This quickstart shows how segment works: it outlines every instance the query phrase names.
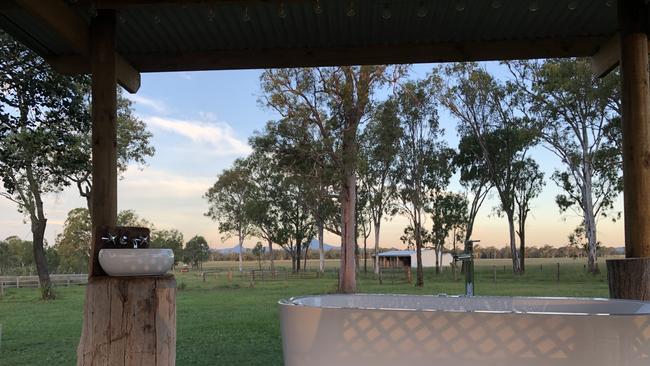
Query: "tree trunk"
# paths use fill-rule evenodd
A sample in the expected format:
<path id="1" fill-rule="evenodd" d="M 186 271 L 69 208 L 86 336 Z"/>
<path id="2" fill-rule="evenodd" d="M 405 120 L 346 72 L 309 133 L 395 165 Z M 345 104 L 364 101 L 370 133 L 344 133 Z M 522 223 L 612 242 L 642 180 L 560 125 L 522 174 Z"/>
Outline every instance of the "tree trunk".
<path id="1" fill-rule="evenodd" d="M 77 350 L 77 366 L 104 365 L 124 366 L 129 365 L 150 365 L 171 366 L 175 364 L 176 322 L 176 282 L 173 276 L 159 276 L 155 277 L 98 277 L 90 279 L 86 291 L 86 304 L 81 337 Z"/>
<path id="2" fill-rule="evenodd" d="M 356 136 L 357 124 L 353 126 L 347 126 L 344 133 L 342 150 L 343 168 L 343 177 L 341 197 L 342 219 L 341 252 L 339 284 L 338 288 L 339 292 L 346 293 L 351 293 L 356 292 L 355 242 L 356 204 L 356 170 L 357 148 Z"/>
<path id="3" fill-rule="evenodd" d="M 380 271 L 379 264 L 379 249 L 380 231 L 381 219 L 379 219 L 375 222 L 374 231 L 375 236 L 374 241 L 374 253 L 375 257 L 374 264 L 374 273 L 379 276 L 379 269 Z"/>
<path id="4" fill-rule="evenodd" d="M 54 299 L 54 295 L 51 283 L 44 250 L 44 234 L 45 232 L 47 219 L 43 219 L 41 220 L 34 218 L 31 224 L 33 239 L 33 252 L 41 290 L 42 299 L 47 300 Z"/>
<path id="5" fill-rule="evenodd" d="M 319 270 L 322 274 L 323 273 L 325 269 L 324 242 L 323 244 L 324 238 L 324 226 L 322 222 L 322 221 L 318 223 L 317 231 L 318 229 L 319 251 Z"/>
<path id="6" fill-rule="evenodd" d="M 239 267 L 239 271 L 242 272 L 243 272 L 243 241 L 244 239 L 242 235 L 240 233 L 239 237 L 239 241 L 238 245 L 239 251 L 238 257 Z"/>
<path id="7" fill-rule="evenodd" d="M 516 244 L 514 219 L 512 213 L 507 213 L 507 217 L 508 221 L 509 231 L 510 249 L 512 258 L 513 268 L 513 273 L 520 274 L 520 263 L 518 257 L 518 252 Z"/>
<path id="8" fill-rule="evenodd" d="M 307 268 L 307 265 L 308 255 L 310 243 L 308 243 L 305 247 L 305 252 L 303 264 L 303 270 L 304 272 Z"/>
<path id="9" fill-rule="evenodd" d="M 520 242 L 520 271 L 521 273 L 525 273 L 525 219 L 526 218 L 522 219 L 520 214 L 519 225 L 519 229 L 518 234 Z"/>
<path id="10" fill-rule="evenodd" d="M 435 263 L 436 269 L 435 267 L 436 273 L 436 274 L 440 274 L 439 254 L 439 251 L 437 247 L 436 247 L 434 251 L 435 255 Z"/>
<path id="11" fill-rule="evenodd" d="M 300 272 L 301 266 L 301 261 L 302 247 L 300 241 L 297 241 L 296 248 L 296 272 Z"/>
<path id="12" fill-rule="evenodd" d="M 597 244 L 596 223 L 594 215 L 594 211 L 592 195 L 592 180 L 591 175 L 584 177 L 584 188 L 582 191 L 582 197 L 584 210 L 583 211 L 585 231 L 588 244 L 588 268 L 589 272 L 594 273 L 598 270 L 596 269 L 597 253 Z M 586 172 L 587 168 L 584 169 Z"/>
<path id="13" fill-rule="evenodd" d="M 270 260 L 270 269 L 273 273 L 274 269 L 274 257 L 273 252 L 272 241 L 268 239 L 269 258 Z"/>
<path id="14" fill-rule="evenodd" d="M 367 237 L 364 232 L 364 245 L 363 250 L 364 268 L 364 273 L 367 273 Z"/>
<path id="15" fill-rule="evenodd" d="M 422 242 L 421 223 L 419 210 L 416 210 L 415 215 L 414 226 L 414 230 L 416 245 L 416 260 L 417 264 L 416 273 L 416 287 L 424 287 L 424 280 L 422 260 L 421 250 L 422 248 Z"/>

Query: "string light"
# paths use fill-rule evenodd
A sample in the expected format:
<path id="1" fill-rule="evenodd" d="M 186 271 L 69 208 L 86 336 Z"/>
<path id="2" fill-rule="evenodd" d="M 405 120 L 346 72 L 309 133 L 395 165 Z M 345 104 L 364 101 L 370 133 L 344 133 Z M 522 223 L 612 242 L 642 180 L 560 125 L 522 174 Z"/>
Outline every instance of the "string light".
<path id="1" fill-rule="evenodd" d="M 392 16 L 392 14 L 390 8 L 388 4 L 385 4 L 383 9 L 382 12 L 382 19 L 387 20 L 389 20 Z"/>
<path id="2" fill-rule="evenodd" d="M 570 1 L 567 6 L 569 10 L 575 10 L 577 7 L 577 2 L 575 1 Z"/>
<path id="3" fill-rule="evenodd" d="M 215 10 L 211 8 L 210 9 L 208 12 L 208 20 L 209 22 L 213 22 L 216 16 Z"/>
<path id="4" fill-rule="evenodd" d="M 419 18 L 423 18 L 427 16 L 427 9 L 425 6 L 424 1 L 420 1 L 418 5 L 417 11 L 417 15 Z"/>
<path id="5" fill-rule="evenodd" d="M 538 5 L 537 1 L 531 1 L 529 5 L 529 9 L 531 12 L 535 12 L 539 10 L 539 3 Z"/>
<path id="6" fill-rule="evenodd" d="M 354 2 L 353 1 L 349 1 L 348 7 L 346 13 L 346 14 L 348 17 L 352 17 L 356 15 L 356 11 L 354 6 Z"/>
<path id="7" fill-rule="evenodd" d="M 249 10 L 248 6 L 245 6 L 244 9 L 242 17 L 242 21 L 245 22 L 249 22 L 251 19 L 249 15 Z"/>
<path id="8" fill-rule="evenodd" d="M 316 0 L 314 3 L 313 7 L 314 13 L 318 15 L 322 13 L 322 8 L 319 0 Z"/>
<path id="9" fill-rule="evenodd" d="M 495 0 L 491 3 L 491 7 L 494 9 L 498 9 L 501 8 L 502 4 L 502 1 L 500 0 Z"/>
<path id="10" fill-rule="evenodd" d="M 284 2 L 281 2 L 279 6 L 278 12 L 278 16 L 282 19 L 286 18 L 286 8 Z"/>
<path id="11" fill-rule="evenodd" d="M 457 1 L 455 6 L 456 10 L 460 12 L 465 10 L 465 2 L 463 1 Z"/>

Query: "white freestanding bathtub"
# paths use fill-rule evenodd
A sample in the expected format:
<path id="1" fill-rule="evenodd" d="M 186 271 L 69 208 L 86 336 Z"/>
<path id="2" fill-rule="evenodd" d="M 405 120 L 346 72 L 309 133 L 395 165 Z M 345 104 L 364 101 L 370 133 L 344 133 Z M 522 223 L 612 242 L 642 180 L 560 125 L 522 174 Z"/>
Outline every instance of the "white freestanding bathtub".
<path id="1" fill-rule="evenodd" d="M 281 325 L 285 366 L 307 365 L 312 366 L 396 366 L 434 365 L 439 366 L 551 366 L 555 365 L 580 366 L 650 366 L 650 303 L 623 300 L 562 298 L 470 297 L 391 295 L 325 295 L 294 298 L 280 301 Z"/>

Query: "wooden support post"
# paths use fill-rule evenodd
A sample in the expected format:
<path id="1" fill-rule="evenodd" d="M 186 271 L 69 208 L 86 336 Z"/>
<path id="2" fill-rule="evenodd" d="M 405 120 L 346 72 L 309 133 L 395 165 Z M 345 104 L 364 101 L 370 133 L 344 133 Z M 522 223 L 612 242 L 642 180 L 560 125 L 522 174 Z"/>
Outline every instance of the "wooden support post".
<path id="1" fill-rule="evenodd" d="M 647 7 L 645 0 L 618 0 L 619 26 L 621 30 L 621 56 L 623 160 L 624 191 L 625 235 L 626 258 L 619 260 L 608 260 L 608 280 L 611 297 L 631 299 L 650 300 L 650 260 L 643 260 L 650 257 L 650 96 L 648 66 Z M 628 284 L 629 279 L 634 279 L 634 287 Z"/>
<path id="2" fill-rule="evenodd" d="M 92 76 L 92 174 L 93 193 L 91 199 L 92 234 L 93 239 L 89 267 L 89 277 L 84 308 L 84 318 L 81 336 L 77 351 L 77 365 L 109 365 L 114 366 L 137 365 L 175 365 L 175 346 L 176 334 L 175 311 L 176 282 L 173 276 L 151 277 L 108 277 L 99 264 L 98 255 L 103 245 L 100 234 L 108 228 L 115 226 L 117 215 L 117 155 L 116 126 L 117 114 L 115 32 L 115 11 L 101 9 L 91 21 L 89 46 Z"/>
<path id="3" fill-rule="evenodd" d="M 103 10 L 92 20 L 90 49 L 91 53 L 92 90 L 92 176 L 93 192 L 91 201 L 92 227 L 94 241 L 92 247 L 89 277 L 106 275 L 99 264 L 98 255 L 100 248 L 98 231 L 104 226 L 115 226 L 117 215 L 117 147 L 116 132 L 117 112 L 115 38 L 115 11 Z"/>
<path id="4" fill-rule="evenodd" d="M 175 299 L 176 295 L 176 281 L 172 275 L 159 277 L 96 277 L 90 279 L 86 292 L 86 304 L 81 339 L 77 351 L 77 365 L 175 365 L 176 319 Z"/>

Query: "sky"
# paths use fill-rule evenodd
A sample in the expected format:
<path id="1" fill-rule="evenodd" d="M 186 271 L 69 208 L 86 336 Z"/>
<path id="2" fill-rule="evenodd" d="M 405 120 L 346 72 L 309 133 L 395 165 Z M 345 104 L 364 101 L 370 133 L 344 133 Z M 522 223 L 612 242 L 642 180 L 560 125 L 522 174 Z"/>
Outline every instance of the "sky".
<path id="1" fill-rule="evenodd" d="M 152 143 L 157 151 L 144 167 L 130 166 L 118 183 L 118 210 L 132 209 L 159 228 L 179 229 L 187 240 L 196 235 L 203 235 L 212 248 L 232 247 L 235 243 L 234 238 L 226 239 L 218 231 L 218 225 L 204 215 L 208 206 L 202 195 L 215 182 L 217 175 L 237 158 L 245 156 L 251 151 L 247 141 L 250 136 L 263 128 L 267 121 L 279 118 L 276 114 L 258 102 L 261 93 L 259 78 L 261 70 L 231 71 L 151 73 L 142 75 L 142 86 L 136 95 L 127 95 L 132 101 L 137 116 L 142 119 L 153 134 Z M 580 222 L 580 216 L 574 212 L 560 213 L 553 199 L 560 191 L 549 178 L 554 170 L 562 166 L 552 153 L 538 146 L 531 153 L 545 173 L 546 185 L 541 195 L 532 202 L 532 209 L 527 226 L 527 245 L 565 245 L 569 234 Z M 48 219 L 45 239 L 52 245 L 62 229 L 68 210 L 86 205 L 73 186 L 59 193 L 46 195 L 45 210 Z M 499 202 L 493 194 L 483 205 L 475 223 L 474 238 L 480 239 L 483 246 L 503 247 L 508 239 L 507 221 L 495 214 L 493 209 Z M 31 233 L 26 218 L 18 212 L 15 204 L 5 199 L 0 199 L 0 239 L 14 234 L 30 241 Z M 606 246 L 623 246 L 623 222 L 600 219 L 598 223 L 598 239 Z M 381 247 L 404 247 L 399 238 L 408 223 L 404 217 L 396 217 L 382 224 Z M 440 122 L 445 131 L 445 139 L 451 147 L 457 146 L 456 121 L 444 111 L 440 110 Z M 413 65 L 411 78 L 424 77 L 434 65 Z M 499 77 L 505 77 L 505 71 L 497 63 L 485 63 L 485 67 Z M 326 233 L 325 243 L 339 245 L 341 240 L 336 236 Z M 461 192 L 456 176 L 448 189 Z M 251 248 L 259 239 L 250 237 L 244 244 Z M 615 211 L 622 211 L 622 196 L 616 202 Z M 380 91 L 378 98 L 384 98 L 388 91 Z"/>

